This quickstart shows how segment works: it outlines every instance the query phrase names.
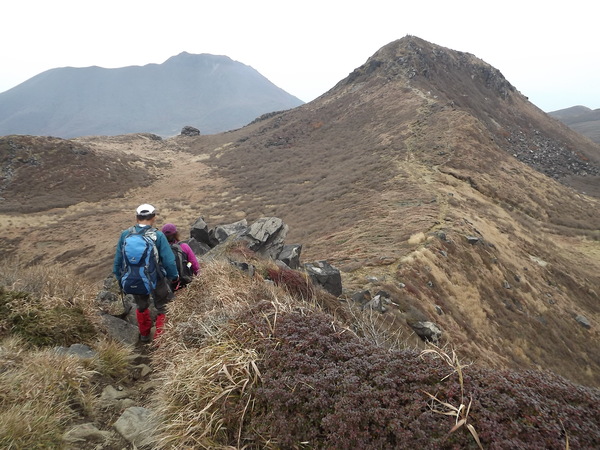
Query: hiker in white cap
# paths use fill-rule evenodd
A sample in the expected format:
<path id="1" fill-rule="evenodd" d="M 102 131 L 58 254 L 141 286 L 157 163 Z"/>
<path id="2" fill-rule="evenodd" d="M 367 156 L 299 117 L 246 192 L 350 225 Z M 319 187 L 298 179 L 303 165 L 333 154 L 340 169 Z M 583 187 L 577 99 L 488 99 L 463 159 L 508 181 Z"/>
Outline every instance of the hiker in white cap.
<path id="1" fill-rule="evenodd" d="M 166 305 L 174 297 L 170 285 L 177 281 L 179 277 L 173 253 L 165 235 L 154 227 L 156 219 L 156 210 L 151 204 L 141 204 L 136 210 L 137 223 L 121 233 L 117 246 L 114 260 L 113 271 L 124 293 L 133 295 L 137 305 L 136 314 L 141 342 L 151 342 L 152 319 L 149 308 L 152 295 L 157 313 L 155 320 L 155 330 L 154 339 L 162 333 L 166 317 Z"/>

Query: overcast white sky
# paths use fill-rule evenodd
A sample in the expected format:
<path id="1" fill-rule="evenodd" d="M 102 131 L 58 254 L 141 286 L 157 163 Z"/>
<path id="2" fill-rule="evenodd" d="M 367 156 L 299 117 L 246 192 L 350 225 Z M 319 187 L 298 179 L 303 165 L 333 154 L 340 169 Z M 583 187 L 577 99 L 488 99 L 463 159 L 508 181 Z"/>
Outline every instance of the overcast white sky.
<path id="1" fill-rule="evenodd" d="M 593 0 L 519 0 L 490 1 L 474 0 L 431 0 L 427 1 L 373 0 L 358 2 L 331 0 L 210 0 L 3 0 L 0 5 L 0 93 L 5 91 L 46 70 L 58 67 L 85 67 L 94 65 L 109 68 L 160 63 L 181 52 L 224 55 L 254 68 L 279 87 L 307 102 L 327 91 L 386 44 L 410 34 L 451 49 L 471 53 L 498 69 L 523 94 L 544 111 L 552 111 L 578 105 L 600 109 L 600 70 L 598 20 Z"/>

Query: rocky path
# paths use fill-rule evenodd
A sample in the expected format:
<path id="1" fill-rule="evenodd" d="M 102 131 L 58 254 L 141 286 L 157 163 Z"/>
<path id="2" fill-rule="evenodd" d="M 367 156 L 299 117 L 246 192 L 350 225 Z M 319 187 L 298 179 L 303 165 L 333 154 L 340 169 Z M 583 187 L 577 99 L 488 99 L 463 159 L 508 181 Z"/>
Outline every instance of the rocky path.
<path id="1" fill-rule="evenodd" d="M 65 433 L 64 440 L 67 449 L 121 450 L 138 448 L 144 437 L 144 430 L 148 428 L 148 422 L 150 411 L 147 407 L 152 394 L 157 388 L 156 381 L 152 379 L 152 345 L 138 343 L 135 347 L 130 375 L 117 384 L 108 382 L 99 384 L 100 400 L 92 414 L 93 421 L 83 420 Z"/>

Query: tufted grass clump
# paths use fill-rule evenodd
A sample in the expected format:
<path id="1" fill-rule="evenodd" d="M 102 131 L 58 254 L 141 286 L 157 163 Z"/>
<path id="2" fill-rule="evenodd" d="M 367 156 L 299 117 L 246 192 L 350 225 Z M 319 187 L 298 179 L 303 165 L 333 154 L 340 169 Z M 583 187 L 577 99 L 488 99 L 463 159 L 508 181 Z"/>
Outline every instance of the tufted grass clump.
<path id="1" fill-rule="evenodd" d="M 235 340 L 223 336 L 198 348 L 182 349 L 168 361 L 163 377 L 159 378 L 161 386 L 155 397 L 154 413 L 157 418 L 157 435 L 152 438 L 154 448 L 232 448 L 242 448 L 242 432 L 246 414 L 250 415 L 252 402 L 251 392 L 260 380 L 260 372 L 257 366 L 257 353 L 251 349 L 244 348 Z"/>
<path id="2" fill-rule="evenodd" d="M 68 346 L 74 343 L 91 343 L 97 335 L 94 325 L 95 312 L 92 303 L 92 287 L 76 278 L 70 277 L 57 265 L 46 265 L 24 266 L 16 259 L 2 259 L 0 263 L 0 336 L 17 335 L 36 347 Z"/>
<path id="3" fill-rule="evenodd" d="M 14 336 L 2 339 L 0 343 L 0 448 L 63 448 L 62 436 L 71 421 L 82 415 L 90 415 L 96 400 L 93 394 L 92 381 L 94 374 L 82 361 L 76 358 L 63 356 L 51 349 L 27 351 L 27 343 L 20 338 Z"/>
<path id="4" fill-rule="evenodd" d="M 94 344 L 94 348 L 98 355 L 92 360 L 91 365 L 99 375 L 110 378 L 116 381 L 120 381 L 130 376 L 132 367 L 132 362 L 135 358 L 134 349 L 119 342 L 111 339 L 103 339 Z"/>
<path id="5" fill-rule="evenodd" d="M 201 276 L 197 277 L 186 289 L 178 292 L 176 300 L 170 303 L 167 326 L 170 335 L 161 348 L 173 345 L 177 348 L 178 343 L 183 343 L 189 346 L 201 346 L 203 341 L 221 333 L 221 328 L 241 311 L 245 310 L 250 304 L 266 299 L 275 300 L 276 296 L 272 285 L 267 284 L 260 276 L 252 277 L 224 260 L 215 260 L 203 266 Z"/>
<path id="6" fill-rule="evenodd" d="M 42 264 L 27 266 L 20 260 L 13 258 L 6 259 L 0 259 L 0 285 L 5 287 L 7 291 L 22 292 L 26 292 L 34 297 L 41 298 L 60 298 L 68 302 L 76 302 L 81 299 L 82 294 L 87 294 L 91 287 L 79 277 L 69 276 L 59 265 L 46 264 Z"/>
<path id="7" fill-rule="evenodd" d="M 397 323 L 401 320 L 394 316 L 385 316 L 369 308 L 363 309 L 352 304 L 348 309 L 348 315 L 350 319 L 351 328 L 357 335 L 374 344 L 378 347 L 393 350 L 401 350 L 408 349 L 415 345 L 411 341 L 414 337 L 414 333 L 410 334 L 402 327 Z"/>
<path id="8" fill-rule="evenodd" d="M 59 297 L 39 298 L 30 293 L 19 291 L 10 291 L 0 285 L 0 337 L 13 334 L 21 337 L 28 342 L 38 347 L 59 346 L 57 345 L 68 346 L 74 343 L 89 342 L 95 338 L 97 333 L 92 322 L 85 313 L 83 308 Z"/>

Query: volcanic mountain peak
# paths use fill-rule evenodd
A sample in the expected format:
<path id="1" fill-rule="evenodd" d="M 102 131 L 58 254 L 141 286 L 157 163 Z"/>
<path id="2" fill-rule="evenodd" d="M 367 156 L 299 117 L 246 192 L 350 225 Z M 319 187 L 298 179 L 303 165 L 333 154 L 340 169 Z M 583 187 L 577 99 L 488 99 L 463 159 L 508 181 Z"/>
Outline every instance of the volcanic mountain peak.
<path id="1" fill-rule="evenodd" d="M 116 135 L 145 132 L 171 137 L 188 124 L 197 127 L 204 133 L 214 133 L 241 127 L 262 114 L 298 106 L 304 103 L 276 86 L 254 69 L 224 56 L 204 54 L 191 54 L 183 52 L 162 63 L 108 69 L 95 66 L 83 68 L 59 68 L 46 71 L 5 92 L 0 94 L 0 135 L 19 134 L 46 135 L 65 137 L 88 135 Z"/>
<path id="2" fill-rule="evenodd" d="M 486 96 L 492 93 L 505 99 L 516 89 L 504 78 L 500 71 L 471 54 L 453 50 L 434 44 L 413 36 L 407 36 L 384 46 L 345 79 L 340 84 L 346 84 L 365 81 L 374 76 L 388 82 L 400 79 L 406 82 L 411 82 L 423 86 L 430 82 L 435 83 L 442 93 L 449 97 L 467 87 L 466 91 L 473 91 L 472 86 L 479 84 L 487 89 Z"/>
<path id="3" fill-rule="evenodd" d="M 514 157 L 542 172 L 587 194 L 600 195 L 600 148 L 535 107 L 506 80 L 500 71 L 471 54 L 448 49 L 408 35 L 385 46 L 331 90 L 311 104 L 313 111 L 321 107 L 321 114 L 343 110 L 346 124 L 351 116 L 356 116 L 356 123 L 348 133 L 373 134 L 364 128 L 382 121 L 394 129 L 393 144 L 399 152 L 408 147 L 421 151 L 430 163 L 447 165 L 458 158 L 470 157 L 464 145 L 455 146 L 450 143 L 462 134 L 467 133 L 478 142 L 477 155 L 478 161 L 497 161 Z M 451 147 L 456 151 L 451 152 L 438 150 Z"/>

